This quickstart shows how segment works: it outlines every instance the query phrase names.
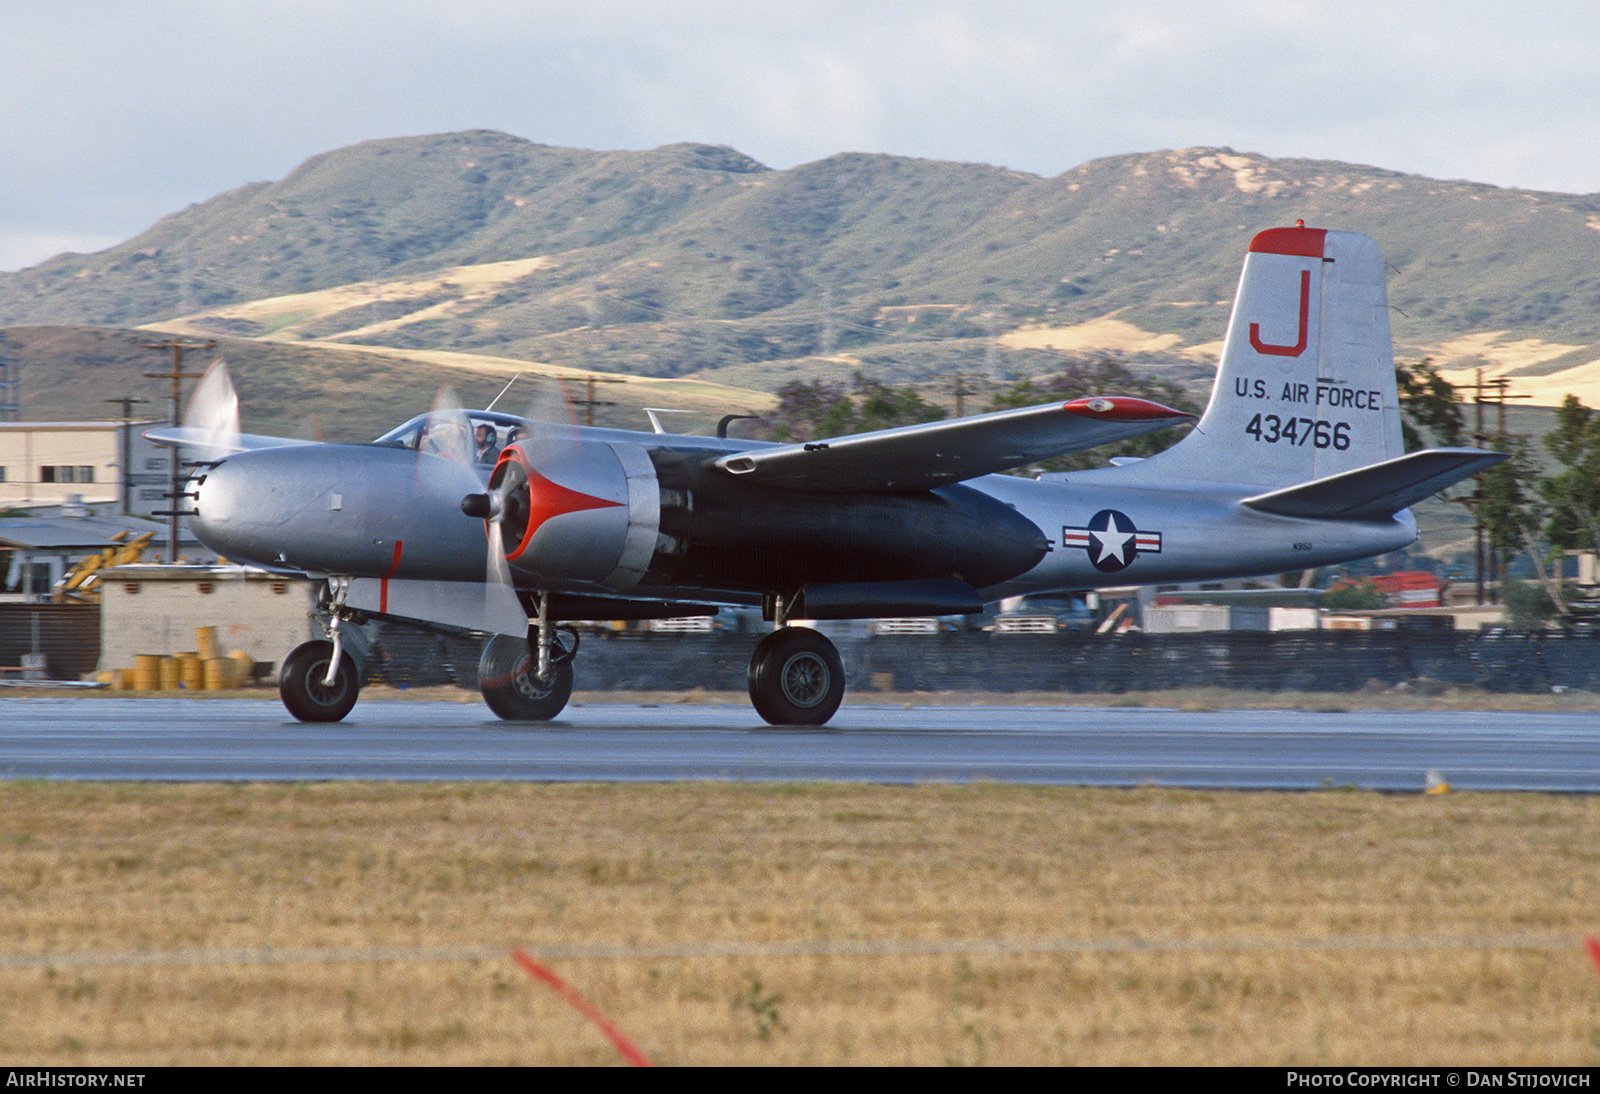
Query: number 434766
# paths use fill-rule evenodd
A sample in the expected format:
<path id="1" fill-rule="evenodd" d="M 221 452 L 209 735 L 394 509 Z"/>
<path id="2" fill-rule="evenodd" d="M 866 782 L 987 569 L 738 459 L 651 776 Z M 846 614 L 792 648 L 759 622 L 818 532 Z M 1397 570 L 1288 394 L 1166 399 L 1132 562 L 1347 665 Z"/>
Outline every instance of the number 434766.
<path id="1" fill-rule="evenodd" d="M 1284 443 L 1292 445 L 1311 445 L 1315 448 L 1344 450 L 1350 447 L 1350 423 L 1292 417 L 1282 418 L 1274 414 L 1256 414 L 1245 427 L 1245 432 L 1259 441 L 1267 443 Z"/>

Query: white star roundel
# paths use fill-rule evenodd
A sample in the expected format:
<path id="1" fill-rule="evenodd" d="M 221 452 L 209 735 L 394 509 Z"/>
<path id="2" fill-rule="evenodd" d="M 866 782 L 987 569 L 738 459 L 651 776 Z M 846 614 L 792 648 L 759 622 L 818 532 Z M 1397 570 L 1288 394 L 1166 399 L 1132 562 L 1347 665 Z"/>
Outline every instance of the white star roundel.
<path id="1" fill-rule="evenodd" d="M 1115 572 L 1124 569 L 1141 554 L 1155 554 L 1161 552 L 1162 536 L 1161 532 L 1139 531 L 1128 516 L 1118 510 L 1106 509 L 1098 512 L 1082 527 L 1067 526 L 1063 528 L 1062 546 L 1084 548 L 1090 562 L 1101 572 Z"/>

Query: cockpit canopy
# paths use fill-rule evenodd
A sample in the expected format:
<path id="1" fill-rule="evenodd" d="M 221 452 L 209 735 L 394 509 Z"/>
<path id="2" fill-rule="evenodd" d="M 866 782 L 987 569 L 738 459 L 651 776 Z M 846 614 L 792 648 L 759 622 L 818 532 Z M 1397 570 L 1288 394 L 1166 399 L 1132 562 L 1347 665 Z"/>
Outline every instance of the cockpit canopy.
<path id="1" fill-rule="evenodd" d="M 448 457 L 459 457 L 462 453 L 481 464 L 493 464 L 506 446 L 523 439 L 528 430 L 527 421 L 514 415 L 482 410 L 465 410 L 458 413 L 419 415 L 374 440 L 372 444 L 405 448 Z"/>

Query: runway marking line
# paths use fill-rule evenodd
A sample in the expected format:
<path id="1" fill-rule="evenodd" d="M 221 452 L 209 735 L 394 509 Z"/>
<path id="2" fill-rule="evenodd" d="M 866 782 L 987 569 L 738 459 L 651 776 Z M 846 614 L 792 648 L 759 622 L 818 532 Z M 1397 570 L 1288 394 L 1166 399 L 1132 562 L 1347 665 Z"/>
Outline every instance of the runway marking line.
<path id="1" fill-rule="evenodd" d="M 602 1012 L 551 971 L 535 960 L 520 947 L 512 947 L 512 955 L 530 975 L 546 984 L 588 1019 L 609 1038 L 626 1060 L 635 1066 L 647 1067 L 655 1065 L 619 1031 Z"/>

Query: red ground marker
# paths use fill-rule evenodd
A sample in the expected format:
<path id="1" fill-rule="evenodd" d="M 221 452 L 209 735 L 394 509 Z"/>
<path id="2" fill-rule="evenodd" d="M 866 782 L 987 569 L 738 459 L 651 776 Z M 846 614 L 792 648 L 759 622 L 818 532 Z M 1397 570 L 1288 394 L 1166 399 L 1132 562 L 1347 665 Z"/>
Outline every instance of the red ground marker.
<path id="1" fill-rule="evenodd" d="M 1589 954 L 1597 967 L 1597 971 L 1600 971 L 1600 941 L 1591 936 L 1585 939 L 1585 946 Z"/>
<path id="2" fill-rule="evenodd" d="M 544 982 L 586 1017 L 609 1038 L 626 1060 L 635 1066 L 654 1066 L 652 1062 L 625 1037 L 609 1020 L 606 1016 L 552 972 L 540 964 L 518 946 L 511 950 L 513 956 L 531 976 Z"/>

